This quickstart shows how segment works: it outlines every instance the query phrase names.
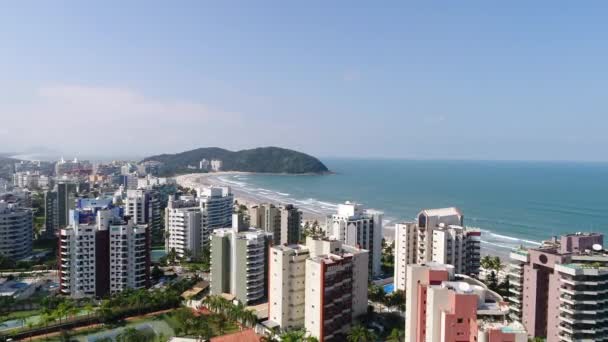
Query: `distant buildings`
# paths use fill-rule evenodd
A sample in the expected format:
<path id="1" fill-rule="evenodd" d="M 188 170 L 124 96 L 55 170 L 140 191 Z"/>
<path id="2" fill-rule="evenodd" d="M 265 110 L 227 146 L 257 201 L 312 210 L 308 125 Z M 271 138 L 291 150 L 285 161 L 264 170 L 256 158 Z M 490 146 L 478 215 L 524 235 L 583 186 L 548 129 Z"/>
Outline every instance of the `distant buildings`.
<path id="1" fill-rule="evenodd" d="M 205 171 L 218 172 L 222 170 L 223 164 L 222 160 L 214 159 L 210 160 L 203 158 L 199 163 L 199 169 Z M 196 168 L 196 166 L 193 167 Z"/>
<path id="2" fill-rule="evenodd" d="M 309 237 L 305 245 L 274 246 L 270 250 L 269 272 L 270 278 L 269 305 L 269 320 L 263 324 L 269 328 L 278 328 L 283 331 L 298 328 L 304 328 L 312 335 L 323 341 L 337 340 L 349 331 L 353 320 L 367 312 L 368 251 L 344 245 L 339 240 L 315 239 Z"/>
<path id="3" fill-rule="evenodd" d="M 603 235 L 596 233 L 577 233 L 563 236 L 559 239 L 544 242 L 541 247 L 525 250 L 521 249 L 515 250 L 510 254 L 512 262 L 509 268 L 511 313 L 512 318 L 522 322 L 532 337 L 546 337 L 547 342 L 564 341 L 594 341 L 605 340 L 608 335 L 605 316 L 608 311 L 608 253 L 603 250 Z"/>
<path id="4" fill-rule="evenodd" d="M 395 227 L 395 264 L 394 273 L 395 289 L 405 290 L 407 281 L 407 265 L 434 262 L 453 265 L 456 273 L 471 275 L 479 275 L 480 249 L 480 230 L 464 227 L 463 216 L 458 208 L 445 208 L 420 211 L 417 222 L 398 223 Z"/>
<path id="5" fill-rule="evenodd" d="M 223 164 L 222 160 L 220 160 L 214 159 L 210 161 L 210 167 L 211 171 L 218 172 L 222 170 Z"/>
<path id="6" fill-rule="evenodd" d="M 174 182 L 174 180 L 162 177 L 156 177 L 149 174 L 147 176 L 138 178 L 137 183 L 137 189 L 150 189 L 155 187 L 164 185 L 169 184 Z"/>
<path id="7" fill-rule="evenodd" d="M 428 341 L 485 341 L 492 342 L 506 341 L 527 342 L 527 335 L 522 326 L 516 323 L 511 324 L 503 323 L 508 312 L 508 308 L 499 295 L 489 290 L 480 282 L 467 276 L 454 274 L 454 266 L 435 263 L 407 266 L 407 276 L 405 342 Z"/>
<path id="8" fill-rule="evenodd" d="M 32 209 L 22 207 L 18 204 L 11 204 L 0 200 L 0 254 L 13 260 L 18 260 L 30 256 L 32 252 L 33 226 Z"/>
<path id="9" fill-rule="evenodd" d="M 273 234 L 273 244 L 277 245 L 294 244 L 299 242 L 302 218 L 302 213 L 294 206 L 290 204 L 278 207 L 272 204 L 261 204 L 249 208 L 250 226 L 262 229 Z"/>
<path id="10" fill-rule="evenodd" d="M 359 247 L 369 251 L 369 277 L 380 275 L 381 257 L 381 245 L 383 236 L 382 231 L 382 213 L 364 209 L 361 204 L 348 202 L 339 205 L 337 213 L 327 218 L 327 235 L 341 241 L 347 245 Z"/>
<path id="11" fill-rule="evenodd" d="M 267 283 L 268 275 L 266 266 L 268 262 L 268 253 L 272 235 L 261 230 L 247 227 L 235 213 L 232 222 L 232 228 L 216 229 L 212 235 L 211 240 L 211 294 L 217 294 L 228 293 L 234 295 L 236 299 L 248 305 L 262 302 L 267 296 L 268 287 Z"/>
<path id="12" fill-rule="evenodd" d="M 45 175 L 41 175 L 38 171 L 22 171 L 20 172 L 15 172 L 13 175 L 13 183 L 16 187 L 32 189 L 33 188 L 46 188 L 52 183 L 49 177 Z"/>
<path id="13" fill-rule="evenodd" d="M 149 287 L 150 265 L 150 231 L 146 225 L 136 225 L 132 220 L 126 221 L 117 217 L 109 210 L 100 210 L 92 223 L 87 215 L 85 221 L 76 223 L 72 226 L 61 230 L 59 246 L 60 268 L 60 293 L 76 298 L 87 297 L 101 297 L 128 289 L 137 289 Z"/>
<path id="14" fill-rule="evenodd" d="M 66 175 L 87 175 L 91 174 L 93 170 L 93 166 L 90 162 L 86 161 L 79 161 L 76 158 L 72 161 L 67 161 L 62 158 L 60 161 L 55 164 L 55 176 L 60 177 Z"/>

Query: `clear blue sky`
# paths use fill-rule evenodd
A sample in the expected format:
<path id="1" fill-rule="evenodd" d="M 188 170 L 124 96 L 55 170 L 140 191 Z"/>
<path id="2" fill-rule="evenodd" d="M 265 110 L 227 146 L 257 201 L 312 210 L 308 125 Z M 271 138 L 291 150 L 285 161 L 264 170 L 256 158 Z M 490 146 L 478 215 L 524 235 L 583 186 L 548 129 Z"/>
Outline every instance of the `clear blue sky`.
<path id="1" fill-rule="evenodd" d="M 277 2 L 190 1 L 100 2 L 18 1 L 0 8 L 0 116 L 0 149 L 16 151 L 42 146 L 66 153 L 141 154 L 178 151 L 201 146 L 218 146 L 234 149 L 271 145 L 294 148 L 320 156 L 486 159 L 608 160 L 608 68 L 608 5 L 605 1 L 565 2 L 548 1 L 384 2 L 382 7 L 372 6 L 378 2 L 329 1 Z"/>

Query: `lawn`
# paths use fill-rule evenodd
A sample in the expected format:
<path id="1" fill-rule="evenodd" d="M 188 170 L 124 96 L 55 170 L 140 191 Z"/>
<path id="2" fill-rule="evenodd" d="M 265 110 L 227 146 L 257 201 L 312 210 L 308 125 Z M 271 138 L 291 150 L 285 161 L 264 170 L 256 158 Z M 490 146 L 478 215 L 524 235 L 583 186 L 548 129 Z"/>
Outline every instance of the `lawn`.
<path id="1" fill-rule="evenodd" d="M 11 320 L 23 319 L 38 315 L 40 314 L 40 310 L 28 310 L 24 311 L 19 311 L 11 312 L 7 315 L 4 315 L 0 316 L 0 323 Z"/>

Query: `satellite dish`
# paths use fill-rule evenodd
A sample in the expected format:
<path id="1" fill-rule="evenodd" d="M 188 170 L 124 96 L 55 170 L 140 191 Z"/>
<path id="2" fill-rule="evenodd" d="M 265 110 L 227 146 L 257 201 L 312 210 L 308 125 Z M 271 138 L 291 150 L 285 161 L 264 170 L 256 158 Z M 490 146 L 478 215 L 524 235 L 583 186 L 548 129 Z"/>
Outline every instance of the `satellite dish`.
<path id="1" fill-rule="evenodd" d="M 592 249 L 595 251 L 599 251 L 603 250 L 603 246 L 600 244 L 593 244 Z"/>

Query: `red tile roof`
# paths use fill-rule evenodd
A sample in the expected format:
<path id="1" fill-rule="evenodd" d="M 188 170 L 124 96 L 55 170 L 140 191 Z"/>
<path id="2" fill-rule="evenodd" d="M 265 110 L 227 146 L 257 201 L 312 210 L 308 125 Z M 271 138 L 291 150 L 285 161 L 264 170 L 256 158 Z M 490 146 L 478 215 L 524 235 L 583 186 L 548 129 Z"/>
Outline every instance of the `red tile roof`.
<path id="1" fill-rule="evenodd" d="M 248 329 L 243 331 L 227 335 L 211 338 L 211 342 L 259 342 L 260 338 L 252 329 Z"/>

